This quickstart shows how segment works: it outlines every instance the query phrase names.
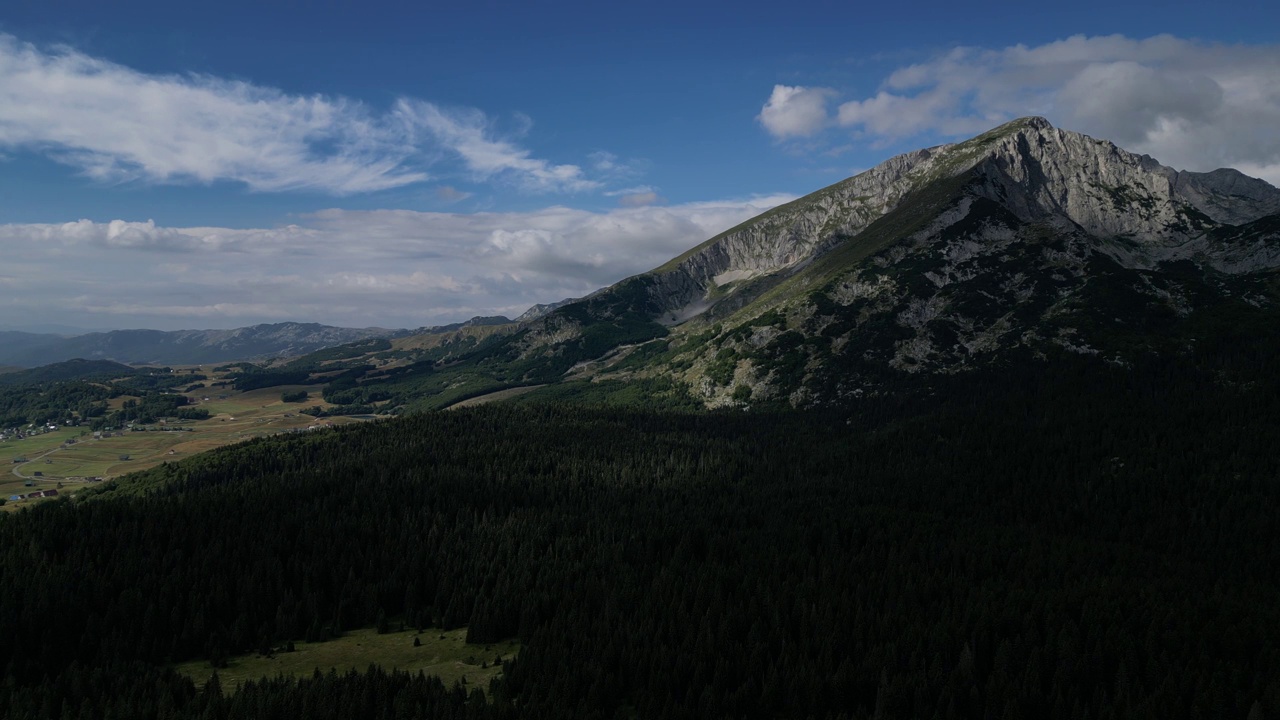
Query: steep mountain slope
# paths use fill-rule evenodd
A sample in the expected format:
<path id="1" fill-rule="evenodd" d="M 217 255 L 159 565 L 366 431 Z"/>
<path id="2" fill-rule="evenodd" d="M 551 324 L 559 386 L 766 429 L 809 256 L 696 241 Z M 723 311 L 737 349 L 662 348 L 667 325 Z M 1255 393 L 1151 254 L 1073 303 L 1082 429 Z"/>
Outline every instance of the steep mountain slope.
<path id="1" fill-rule="evenodd" d="M 1053 127 L 1042 118 L 1024 118 L 961 143 L 911 152 L 734 227 L 656 269 L 532 318 L 444 363 L 423 363 L 395 378 L 369 377 L 404 406 L 436 405 L 489 390 L 572 379 L 647 381 L 682 389 L 707 406 L 765 402 L 806 405 L 842 402 L 897 386 L 921 385 L 923 378 L 1009 363 L 1043 361 L 1065 351 L 1124 366 L 1150 354 L 1204 363 L 1203 353 L 1236 352 L 1240 345 L 1227 337 L 1248 326 L 1251 342 L 1272 343 L 1280 306 L 1275 270 L 1280 266 L 1280 190 L 1231 169 L 1200 173 L 1177 171 L 1103 141 Z"/>
<path id="2" fill-rule="evenodd" d="M 1248 318 L 1276 315 L 1275 269 L 1280 266 L 1280 190 L 1231 170 L 1202 173 L 1178 172 L 1104 142 L 1054 128 L 1040 118 L 1012 122 L 967 142 L 906 155 L 733 230 L 640 279 L 663 310 L 678 317 L 692 306 L 700 310 L 649 363 L 629 363 L 642 373 L 671 373 L 711 404 L 754 398 L 804 404 L 852 397 L 907 374 L 955 372 L 985 364 L 1068 351 L 1124 364 L 1140 352 L 1179 353 Z"/>
<path id="3" fill-rule="evenodd" d="M 6 341 L 0 348 L 0 363 L 34 367 L 75 358 L 106 359 L 129 363 L 188 364 L 261 359 L 300 355 L 338 345 L 371 338 L 391 338 L 406 335 L 408 331 L 377 328 L 340 328 L 311 323 L 287 322 L 227 330 L 184 330 L 180 331 L 124 330 L 67 337 L 21 333 L 0 333 L 0 338 Z"/>

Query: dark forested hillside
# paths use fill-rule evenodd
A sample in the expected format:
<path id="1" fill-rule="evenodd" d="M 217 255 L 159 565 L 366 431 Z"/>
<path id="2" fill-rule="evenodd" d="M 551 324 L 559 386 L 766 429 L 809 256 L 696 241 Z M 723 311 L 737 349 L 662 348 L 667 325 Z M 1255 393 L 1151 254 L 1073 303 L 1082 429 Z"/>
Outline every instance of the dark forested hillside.
<path id="1" fill-rule="evenodd" d="M 38 368 L 0 375 L 0 429 L 17 428 L 30 424 L 59 423 L 84 424 L 95 430 L 104 427 L 119 427 L 132 420 L 154 422 L 156 417 L 173 416 L 199 417 L 200 409 L 182 409 L 189 399 L 173 391 L 180 386 L 206 379 L 206 375 L 191 373 L 174 373 L 168 368 L 134 368 L 107 361 L 72 360 Z M 114 412 L 109 410 L 108 400 L 125 395 L 136 396 Z"/>
<path id="2" fill-rule="evenodd" d="M 1105 370 L 1066 355 L 1046 374 L 1011 366 L 920 392 L 866 399 L 855 411 L 775 414 L 677 414 L 554 405 L 480 408 L 418 416 L 232 447 L 126 479 L 88 499 L 52 502 L 0 519 L 0 704 L 10 717 L 851 717 L 1075 718 L 1274 717 L 1280 714 L 1280 533 L 1274 509 L 1280 505 L 1280 404 L 1274 379 L 1218 384 L 1218 369 L 1160 366 Z M 433 681 L 382 672 L 257 683 L 234 694 L 192 685 L 164 668 L 176 660 L 211 658 L 372 626 L 381 615 L 421 626 L 468 627 L 472 641 L 518 637 L 525 649 L 491 688 L 448 689 Z"/>
<path id="3" fill-rule="evenodd" d="M 74 359 L 40 367 L 3 374 L 0 378 L 0 386 L 30 385 L 75 380 L 108 380 L 142 374 L 153 371 L 141 371 L 129 366 L 110 361 Z"/>

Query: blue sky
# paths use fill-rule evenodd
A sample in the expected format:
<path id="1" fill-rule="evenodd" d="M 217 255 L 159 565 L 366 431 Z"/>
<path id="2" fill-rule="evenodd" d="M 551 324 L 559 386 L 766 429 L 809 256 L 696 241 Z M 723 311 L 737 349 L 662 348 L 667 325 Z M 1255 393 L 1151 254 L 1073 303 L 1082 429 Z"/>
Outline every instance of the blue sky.
<path id="1" fill-rule="evenodd" d="M 1161 3 L 982 4 L 900 3 L 870 7 L 848 2 L 774 3 L 515 4 L 259 3 L 114 3 L 13 0 L 0 9 L 0 326 L 225 327 L 290 319 L 346 325 L 420 326 L 494 313 L 516 314 L 532 303 L 579 295 L 649 267 L 760 211 L 868 168 L 897 152 L 967 137 L 1013 117 L 1034 113 L 1191 170 L 1233 165 L 1275 183 L 1280 181 L 1280 56 L 1275 35 L 1280 13 L 1267 3 L 1236 2 L 1231 8 Z"/>

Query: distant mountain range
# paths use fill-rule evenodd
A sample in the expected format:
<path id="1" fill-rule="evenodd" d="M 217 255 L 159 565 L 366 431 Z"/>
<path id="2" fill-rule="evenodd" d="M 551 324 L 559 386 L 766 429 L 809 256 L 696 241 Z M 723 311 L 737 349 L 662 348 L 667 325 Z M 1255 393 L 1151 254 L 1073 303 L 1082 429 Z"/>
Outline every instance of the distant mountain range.
<path id="1" fill-rule="evenodd" d="M 0 331 L 0 365 L 35 367 L 77 358 L 93 360 L 111 360 L 123 363 L 194 364 L 223 362 L 237 360 L 260 360 L 301 355 L 338 345 L 373 338 L 395 338 L 410 334 L 407 330 L 376 328 L 342 328 L 310 323 L 263 324 L 231 330 L 184 330 L 180 331 L 124 330 L 90 333 L 71 337 L 13 331 Z"/>
<path id="2" fill-rule="evenodd" d="M 59 335 L 68 337 L 78 335 L 82 335 L 97 332 L 108 332 L 109 330 L 94 329 L 47 323 L 24 325 L 8 325 L 0 326 L 0 332 L 13 331 L 34 334 L 48 334 Z"/>
<path id="3" fill-rule="evenodd" d="M 681 395 L 710 407 L 768 403 L 802 406 L 855 402 L 860 396 L 937 377 L 1072 358 L 1118 368 L 1159 359 L 1202 369 L 1271 356 L 1280 344 L 1280 190 L 1231 169 L 1182 173 L 1098 139 L 1053 127 L 1043 118 L 1023 118 L 961 143 L 913 151 L 732 228 L 648 273 L 632 277 L 580 300 L 543 309 L 512 324 L 491 326 L 486 336 L 442 337 L 427 350 L 366 358 L 378 367 L 345 392 L 348 402 L 378 397 L 409 408 L 443 406 L 462 398 L 510 387 L 590 380 L 595 387 L 615 381 Z"/>

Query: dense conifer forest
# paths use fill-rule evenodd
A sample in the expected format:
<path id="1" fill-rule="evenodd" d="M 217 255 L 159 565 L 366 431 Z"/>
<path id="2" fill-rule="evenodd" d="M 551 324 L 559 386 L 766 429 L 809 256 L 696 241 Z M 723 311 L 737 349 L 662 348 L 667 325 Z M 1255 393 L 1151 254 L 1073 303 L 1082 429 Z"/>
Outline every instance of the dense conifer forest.
<path id="1" fill-rule="evenodd" d="M 486 406 L 249 442 L 133 476 L 77 501 L 58 500 L 0 519 L 0 713 L 12 718 L 825 717 L 868 718 L 1280 718 L 1280 398 L 1263 356 L 1242 345 L 1235 364 L 1160 364 L 1119 369 L 1068 357 L 931 380 L 927 387 L 866 398 L 852 407 L 797 413 L 692 413 L 574 404 Z M 488 688 L 444 687 L 438 680 L 383 670 L 259 681 L 233 693 L 214 682 L 201 690 L 168 668 L 177 661 L 233 655 L 372 626 L 382 617 L 417 626 L 467 627 L 474 642 L 518 637 L 524 650 Z"/>

